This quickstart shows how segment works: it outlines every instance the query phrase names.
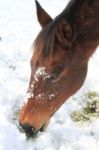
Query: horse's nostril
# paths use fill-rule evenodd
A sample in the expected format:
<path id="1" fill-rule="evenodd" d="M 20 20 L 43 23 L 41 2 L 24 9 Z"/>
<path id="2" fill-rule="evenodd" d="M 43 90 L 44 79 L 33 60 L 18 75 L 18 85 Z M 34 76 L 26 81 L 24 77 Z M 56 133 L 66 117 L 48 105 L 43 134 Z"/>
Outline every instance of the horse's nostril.
<path id="1" fill-rule="evenodd" d="M 21 125 L 23 129 L 27 135 L 31 136 L 36 134 L 36 132 L 34 128 L 28 124 L 24 124 L 23 126 L 21 123 Z"/>

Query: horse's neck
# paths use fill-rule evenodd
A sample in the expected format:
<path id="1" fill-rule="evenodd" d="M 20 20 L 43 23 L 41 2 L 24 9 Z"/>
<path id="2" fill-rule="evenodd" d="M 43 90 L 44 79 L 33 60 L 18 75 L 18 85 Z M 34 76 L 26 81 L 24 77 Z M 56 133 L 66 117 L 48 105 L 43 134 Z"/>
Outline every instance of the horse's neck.
<path id="1" fill-rule="evenodd" d="M 82 49 L 85 54 L 86 58 L 89 59 L 93 54 L 96 50 L 98 46 L 99 42 L 99 41 L 96 41 L 96 42 L 88 45 L 88 44 L 84 46 L 81 45 Z"/>
<path id="2" fill-rule="evenodd" d="M 95 51 L 97 47 L 99 44 L 99 12 L 99 5 L 97 5 L 97 3 L 99 4 L 98 0 L 93 0 L 95 1 L 89 0 L 71 0 L 67 7 L 65 9 L 62 14 L 74 29 L 75 34 L 76 32 L 77 37 L 76 41 L 78 42 L 85 54 L 87 58 L 90 58 Z M 90 3 L 91 5 L 89 5 L 89 1 Z M 92 2 L 95 4 L 91 4 Z"/>
<path id="3" fill-rule="evenodd" d="M 61 14 L 65 17 L 66 17 L 67 21 L 69 18 L 69 21 L 71 17 L 71 21 L 72 20 L 71 16 L 73 12 L 79 8 L 81 4 L 82 5 L 86 0 L 70 0 L 70 1 Z"/>

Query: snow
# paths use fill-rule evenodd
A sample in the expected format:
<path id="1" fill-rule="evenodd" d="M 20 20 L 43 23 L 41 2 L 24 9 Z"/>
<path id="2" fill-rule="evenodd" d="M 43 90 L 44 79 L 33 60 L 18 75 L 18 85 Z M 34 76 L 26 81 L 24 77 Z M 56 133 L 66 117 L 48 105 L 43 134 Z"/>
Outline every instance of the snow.
<path id="1" fill-rule="evenodd" d="M 40 31 L 40 27 L 37 21 L 35 8 L 35 4 L 33 0 L 0 0 L 0 60 L 0 150 L 50 150 L 98 150 L 99 144 L 99 118 L 90 124 L 80 127 L 78 126 L 71 120 L 70 115 L 71 111 L 75 110 L 79 107 L 78 103 L 71 98 L 59 109 L 51 119 L 50 123 L 47 129 L 42 133 L 38 133 L 37 137 L 28 140 L 24 133 L 20 132 L 17 121 L 15 117 L 18 110 L 25 98 L 30 76 L 30 63 L 29 65 L 31 55 L 31 51 L 29 50 L 32 44 L 34 39 L 39 31 Z M 99 51 L 98 49 L 90 60 L 89 67 L 88 75 L 85 83 L 81 90 L 74 96 L 77 97 L 81 94 L 89 90 L 94 90 L 99 92 Z M 62 11 L 69 0 L 63 0 L 59 1 L 55 0 L 39 0 L 43 7 L 49 12 L 52 17 L 54 17 Z M 49 95 L 52 97 L 54 95 Z"/>

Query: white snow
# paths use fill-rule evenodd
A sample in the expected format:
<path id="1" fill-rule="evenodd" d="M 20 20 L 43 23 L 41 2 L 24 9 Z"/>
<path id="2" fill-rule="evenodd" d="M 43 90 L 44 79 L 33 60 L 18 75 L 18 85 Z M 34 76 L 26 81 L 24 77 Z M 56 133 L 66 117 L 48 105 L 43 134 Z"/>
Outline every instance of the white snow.
<path id="1" fill-rule="evenodd" d="M 88 125 L 80 127 L 73 122 L 70 117 L 70 113 L 71 111 L 79 109 L 78 103 L 71 98 L 65 103 L 51 119 L 50 123 L 47 129 L 42 133 L 38 133 L 37 137 L 33 139 L 27 139 L 24 133 L 19 130 L 15 116 L 19 108 L 23 103 L 28 86 L 29 82 L 30 74 L 30 63 L 29 65 L 31 55 L 31 51 L 29 50 L 32 44 L 34 39 L 39 31 L 40 31 L 40 27 L 37 21 L 35 8 L 35 4 L 33 0 L 0 0 L 0 38 L 1 36 L 0 45 L 0 150 L 90 150 L 99 150 L 99 119 Z M 88 75 L 85 83 L 83 87 L 74 97 L 77 97 L 81 94 L 89 90 L 94 90 L 99 92 L 99 51 L 98 48 L 96 52 L 90 60 L 89 67 Z M 39 0 L 43 7 L 49 12 L 52 17 L 54 17 L 62 11 L 65 7 L 69 0 Z M 50 94 L 51 98 L 55 95 L 51 95 Z"/>
<path id="2" fill-rule="evenodd" d="M 38 77 L 46 75 L 45 67 L 41 67 L 39 68 L 38 68 L 36 72 L 36 76 Z"/>
<path id="3" fill-rule="evenodd" d="M 39 67 L 36 71 L 34 77 L 36 82 L 37 81 L 38 82 L 39 81 L 38 78 L 42 77 L 43 80 L 50 79 L 51 75 L 47 73 L 46 68 L 44 67 Z"/>

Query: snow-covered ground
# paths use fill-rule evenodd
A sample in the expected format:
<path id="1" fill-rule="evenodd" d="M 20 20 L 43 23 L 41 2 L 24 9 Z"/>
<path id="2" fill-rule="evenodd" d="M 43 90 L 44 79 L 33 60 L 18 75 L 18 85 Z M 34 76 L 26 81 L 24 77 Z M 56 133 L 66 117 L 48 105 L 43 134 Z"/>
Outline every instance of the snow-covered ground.
<path id="1" fill-rule="evenodd" d="M 99 121 L 98 119 L 92 123 L 88 125 L 81 127 L 78 126 L 71 120 L 70 115 L 71 111 L 75 110 L 80 107 L 77 102 L 70 98 L 70 100 L 63 105 L 56 114 L 52 117 L 49 125 L 45 132 L 39 133 L 35 139 L 27 139 L 24 133 L 21 133 L 18 128 L 17 123 L 15 116 L 18 109 L 24 99 L 28 85 L 30 74 L 30 69 L 29 62 L 31 55 L 31 51 L 29 50 L 31 46 L 33 41 L 40 29 L 40 27 L 37 21 L 35 8 L 35 4 L 33 0 L 0 0 L 0 60 L 0 150 L 99 150 Z M 98 48 L 96 52 L 91 59 L 89 65 L 89 70 L 87 78 L 85 83 L 83 87 L 76 95 L 76 97 L 83 92 L 90 90 L 94 90 L 99 92 L 99 51 Z M 43 7 L 50 13 L 52 17 L 54 17 L 63 10 L 69 0 L 39 0 Z"/>

